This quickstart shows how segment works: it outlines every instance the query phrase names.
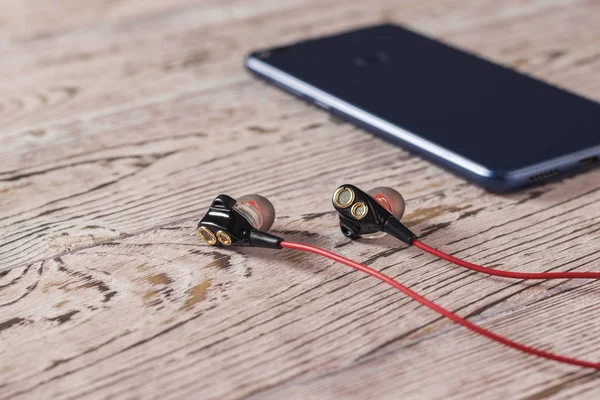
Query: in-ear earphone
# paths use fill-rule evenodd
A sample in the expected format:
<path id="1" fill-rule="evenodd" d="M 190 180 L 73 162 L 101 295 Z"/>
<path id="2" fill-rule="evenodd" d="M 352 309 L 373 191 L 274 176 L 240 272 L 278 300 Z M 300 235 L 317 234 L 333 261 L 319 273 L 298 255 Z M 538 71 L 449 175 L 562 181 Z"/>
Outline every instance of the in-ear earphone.
<path id="1" fill-rule="evenodd" d="M 206 214 L 198 225 L 198 231 L 203 241 L 211 246 L 228 247 L 239 245 L 279 249 L 287 248 L 316 254 L 341 263 L 372 276 L 390 285 L 420 303 L 472 331 L 504 345 L 529 354 L 563 363 L 600 370 L 600 363 L 593 362 L 567 357 L 521 344 L 476 325 L 427 299 L 390 277 L 372 268 L 323 249 L 303 243 L 290 242 L 266 232 L 274 222 L 275 212 L 273 205 L 264 197 L 256 195 L 244 196 L 237 200 L 223 194 L 216 197 Z M 416 235 L 403 225 L 400 221 L 404 211 L 404 201 L 401 195 L 393 189 L 385 188 L 378 188 L 366 193 L 352 185 L 343 185 L 334 192 L 333 200 L 334 206 L 340 214 L 340 226 L 344 235 L 354 239 L 366 235 L 382 232 L 388 233 L 410 245 L 414 245 L 450 261 L 477 271 L 508 277 L 533 277 L 528 279 L 574 278 L 579 277 L 600 277 L 600 273 L 549 273 L 533 274 L 498 271 L 468 263 L 431 248 L 418 241 Z"/>
<path id="2" fill-rule="evenodd" d="M 347 184 L 341 186 L 334 192 L 332 200 L 334 208 L 338 211 L 340 220 L 340 229 L 345 236 L 354 239 L 367 235 L 371 235 L 381 232 L 385 232 L 410 245 L 417 236 L 400 222 L 405 210 L 405 203 L 403 197 L 396 191 L 390 188 L 377 188 L 365 193 L 355 186 Z"/>
<path id="3" fill-rule="evenodd" d="M 271 201 L 259 195 L 245 195 L 236 200 L 226 194 L 221 194 L 214 199 L 208 211 L 198 224 L 198 232 L 201 239 L 209 245 L 222 247 L 235 246 L 248 246 L 279 249 L 282 239 L 276 236 L 267 233 L 275 219 L 275 211 Z"/>
<path id="4" fill-rule="evenodd" d="M 413 245 L 431 254 L 455 264 L 485 274 L 507 278 L 544 280 L 555 279 L 600 279 L 600 272 L 553 272 L 531 273 L 507 271 L 485 267 L 462 260 L 433 248 L 418 240 L 417 236 L 412 232 L 400 221 L 405 211 L 405 202 L 401 194 L 392 188 L 381 187 L 365 192 L 353 185 L 346 184 L 337 188 L 334 192 L 332 199 L 333 206 L 339 213 L 341 233 L 352 239 L 357 239 L 366 235 L 371 235 L 377 232 L 384 232 L 391 235 L 409 245 Z"/>

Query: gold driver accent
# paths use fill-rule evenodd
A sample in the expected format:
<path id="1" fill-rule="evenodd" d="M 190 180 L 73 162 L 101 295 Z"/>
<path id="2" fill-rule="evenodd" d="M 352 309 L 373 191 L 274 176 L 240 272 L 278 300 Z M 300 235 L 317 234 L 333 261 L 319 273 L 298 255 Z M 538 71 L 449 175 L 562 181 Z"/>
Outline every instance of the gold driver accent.
<path id="1" fill-rule="evenodd" d="M 232 242 L 230 236 L 225 232 L 221 230 L 219 230 L 216 234 L 216 236 L 220 243 L 226 246 L 232 245 L 231 244 Z"/>
<path id="2" fill-rule="evenodd" d="M 356 202 L 352 207 L 351 210 L 351 214 L 358 220 L 359 220 L 365 217 L 368 213 L 368 206 L 364 203 L 360 202 Z"/>
<path id="3" fill-rule="evenodd" d="M 353 190 L 347 187 L 342 186 L 335 191 L 333 196 L 333 200 L 336 205 L 342 208 L 347 208 L 353 203 L 355 198 L 355 194 Z"/>
<path id="4" fill-rule="evenodd" d="M 204 226 L 199 227 L 199 235 L 203 241 L 204 240 L 207 244 L 211 245 L 215 245 L 217 241 L 217 239 L 211 230 Z"/>

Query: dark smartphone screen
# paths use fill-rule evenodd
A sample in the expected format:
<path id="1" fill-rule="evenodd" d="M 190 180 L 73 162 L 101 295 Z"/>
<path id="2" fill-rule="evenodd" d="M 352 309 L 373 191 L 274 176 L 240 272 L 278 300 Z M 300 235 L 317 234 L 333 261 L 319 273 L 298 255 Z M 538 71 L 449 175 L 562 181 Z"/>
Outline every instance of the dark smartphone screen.
<path id="1" fill-rule="evenodd" d="M 516 72 L 395 25 L 382 25 L 328 37 L 311 40 L 257 54 L 262 61 L 323 91 L 442 147 L 499 173 L 511 172 L 596 146 L 600 145 L 600 104 Z"/>

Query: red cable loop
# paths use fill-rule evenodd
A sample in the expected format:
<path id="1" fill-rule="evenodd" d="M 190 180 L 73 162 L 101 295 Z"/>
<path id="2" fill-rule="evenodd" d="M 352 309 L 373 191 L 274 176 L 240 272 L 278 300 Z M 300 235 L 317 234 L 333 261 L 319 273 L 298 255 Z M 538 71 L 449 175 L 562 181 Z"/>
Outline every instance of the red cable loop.
<path id="1" fill-rule="evenodd" d="M 280 243 L 282 247 L 316 254 L 346 265 L 370 275 L 384 282 L 397 289 L 411 298 L 455 322 L 472 331 L 504 345 L 532 355 L 568 364 L 589 368 L 600 369 L 600 363 L 596 363 L 567 357 L 541 350 L 515 342 L 507 338 L 494 333 L 474 324 L 425 298 L 386 275 L 369 267 L 323 249 L 309 245 L 298 243 L 284 241 Z M 537 278 L 540 279 L 548 279 L 546 278 Z"/>
<path id="2" fill-rule="evenodd" d="M 412 242 L 414 246 L 419 248 L 426 252 L 457 265 L 482 273 L 495 276 L 518 279 L 544 280 L 555 279 L 572 279 L 576 278 L 581 279 L 600 279 L 600 272 L 554 272 L 536 273 L 514 272 L 499 270 L 474 264 L 457 258 L 433 248 L 415 239 Z"/>

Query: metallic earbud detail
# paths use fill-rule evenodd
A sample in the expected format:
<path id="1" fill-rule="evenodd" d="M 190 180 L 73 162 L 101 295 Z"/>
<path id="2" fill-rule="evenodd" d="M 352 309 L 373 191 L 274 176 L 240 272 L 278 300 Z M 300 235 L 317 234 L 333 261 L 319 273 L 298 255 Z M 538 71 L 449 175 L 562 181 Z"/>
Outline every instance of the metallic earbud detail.
<path id="1" fill-rule="evenodd" d="M 355 196 L 354 191 L 347 187 L 341 186 L 334 192 L 333 199 L 334 204 L 341 208 L 346 208 L 350 206 L 354 202 Z"/>
<path id="2" fill-rule="evenodd" d="M 199 228 L 199 232 L 200 238 L 210 245 L 215 245 L 217 241 L 217 239 L 215 235 L 211 230 L 204 226 L 200 226 Z"/>
<path id="3" fill-rule="evenodd" d="M 346 236 L 353 239 L 379 232 L 387 233 L 410 245 L 416 236 L 400 222 L 405 210 L 405 202 L 401 194 L 391 188 L 381 187 L 365 192 L 353 185 L 345 184 L 336 189 L 333 195 L 332 202 L 334 207 L 339 213 L 341 231 Z"/>
<path id="4" fill-rule="evenodd" d="M 351 212 L 352 215 L 355 219 L 360 220 L 364 218 L 368 213 L 369 209 L 367 205 L 365 203 L 361 202 L 357 202 L 352 205 Z"/>

